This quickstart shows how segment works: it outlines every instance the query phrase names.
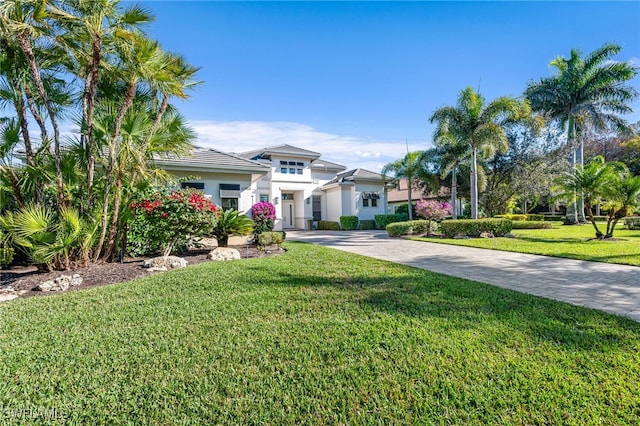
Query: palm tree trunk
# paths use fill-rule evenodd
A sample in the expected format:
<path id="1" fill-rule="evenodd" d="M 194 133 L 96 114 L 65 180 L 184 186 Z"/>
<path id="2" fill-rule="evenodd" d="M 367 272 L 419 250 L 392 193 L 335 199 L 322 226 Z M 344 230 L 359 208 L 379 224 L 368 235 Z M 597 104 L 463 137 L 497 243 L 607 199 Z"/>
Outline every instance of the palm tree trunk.
<path id="1" fill-rule="evenodd" d="M 21 94 L 19 98 L 16 103 L 16 109 L 25 147 L 27 164 L 32 167 L 35 165 L 34 158 L 28 125 L 25 106 Z"/>
<path id="2" fill-rule="evenodd" d="M 477 150 L 475 146 L 472 146 L 471 157 L 471 175 L 470 173 L 471 192 L 470 196 L 471 200 L 471 219 L 478 219 L 478 197 L 477 174 Z"/>
<path id="3" fill-rule="evenodd" d="M 412 182 L 410 178 L 407 179 L 408 185 L 408 218 L 409 220 L 413 220 L 412 209 L 413 211 L 412 202 Z"/>
<path id="4" fill-rule="evenodd" d="M 124 172 L 121 166 L 117 174 L 114 194 L 113 209 L 111 220 L 109 235 L 107 241 L 107 246 L 103 258 L 108 261 L 113 261 L 115 254 L 114 247 L 115 249 L 116 239 L 118 228 L 119 210 L 121 205 L 122 195 L 122 180 Z"/>
<path id="5" fill-rule="evenodd" d="M 159 126 L 163 116 L 168 106 L 168 96 L 163 94 L 163 99 L 161 103 L 153 123 L 145 139 L 143 148 L 142 152 L 145 153 L 148 149 L 152 138 L 156 131 Z"/>
<path id="6" fill-rule="evenodd" d="M 129 84 L 125 98 L 116 118 L 113 131 L 109 143 L 109 162 L 107 166 L 106 182 L 103 199 L 103 206 L 101 218 L 101 231 L 94 258 L 97 261 L 100 256 L 106 237 L 108 216 L 109 202 L 111 186 L 114 180 L 113 172 L 115 168 L 116 158 L 116 145 L 120 132 L 123 119 L 126 113 L 132 104 L 135 94 L 137 84 L 137 80 L 133 79 Z M 117 221 L 117 217 L 114 219 Z"/>
<path id="7" fill-rule="evenodd" d="M 60 143 L 59 136 L 59 129 L 55 113 L 49 100 L 44 87 L 29 38 L 25 32 L 20 32 L 17 38 L 21 49 L 25 55 L 39 95 L 43 102 L 48 113 L 54 132 L 54 163 L 55 163 L 58 192 L 58 202 L 60 207 L 65 206 L 64 193 L 64 183 L 61 168 Z"/>
<path id="8" fill-rule="evenodd" d="M 95 170 L 94 140 L 93 129 L 93 118 L 95 103 L 95 94 L 97 89 L 99 74 L 99 65 L 101 58 L 101 39 L 99 34 L 94 34 L 92 46 L 92 60 L 91 69 L 85 81 L 85 86 L 83 96 L 83 121 L 85 126 L 86 138 L 87 174 L 87 205 L 90 210 L 93 205 L 93 195 L 92 193 Z"/>
<path id="9" fill-rule="evenodd" d="M 457 161 L 453 167 L 452 173 L 451 190 L 451 195 L 452 215 L 453 219 L 457 219 L 458 216 L 457 211 Z"/>
<path id="10" fill-rule="evenodd" d="M 25 87 L 24 89 L 30 111 L 32 115 L 36 121 L 40 129 L 41 133 L 41 140 L 45 140 L 48 139 L 48 135 L 46 127 L 44 120 L 41 115 L 38 111 L 36 107 L 35 102 L 33 98 L 33 95 L 28 87 Z"/>
<path id="11" fill-rule="evenodd" d="M 575 135 L 575 122 L 574 117 L 570 114 L 568 122 L 568 143 L 572 150 L 572 154 L 570 158 L 571 167 L 574 169 L 577 167 L 577 151 L 574 147 Z M 576 201 L 576 197 L 574 197 L 574 201 L 570 204 L 567 205 L 567 209 L 566 213 L 565 222 L 567 224 L 575 224 L 579 223 L 577 202 Z"/>

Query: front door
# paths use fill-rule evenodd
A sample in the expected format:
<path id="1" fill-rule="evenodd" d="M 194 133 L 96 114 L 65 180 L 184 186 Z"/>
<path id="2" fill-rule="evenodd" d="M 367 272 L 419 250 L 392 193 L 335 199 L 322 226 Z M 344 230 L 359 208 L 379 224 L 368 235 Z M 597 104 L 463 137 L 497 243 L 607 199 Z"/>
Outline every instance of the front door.
<path id="1" fill-rule="evenodd" d="M 293 200 L 284 200 L 282 207 L 282 221 L 283 229 L 290 229 L 295 228 L 295 208 Z"/>

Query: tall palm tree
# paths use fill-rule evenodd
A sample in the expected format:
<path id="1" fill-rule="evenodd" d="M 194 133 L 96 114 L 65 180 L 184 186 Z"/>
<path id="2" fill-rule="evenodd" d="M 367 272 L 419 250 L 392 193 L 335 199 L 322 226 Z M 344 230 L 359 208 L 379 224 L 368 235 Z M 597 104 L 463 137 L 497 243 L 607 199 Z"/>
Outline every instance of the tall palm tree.
<path id="1" fill-rule="evenodd" d="M 632 112 L 630 104 L 638 95 L 631 85 L 625 84 L 637 75 L 638 70 L 629 63 L 615 61 L 611 59 L 621 51 L 621 47 L 608 42 L 582 59 L 580 51 L 572 49 L 569 58 L 561 57 L 556 58 L 549 64 L 557 70 L 554 76 L 543 78 L 536 82 L 530 82 L 524 94 L 534 110 L 541 112 L 557 122 L 561 128 L 567 132 L 567 143 L 575 150 L 570 160 L 574 167 L 583 164 L 583 151 L 582 142 L 577 140 L 579 122 L 587 122 L 599 129 L 609 126 L 626 131 L 630 127 L 618 115 Z M 583 200 L 579 206 L 574 205 L 572 218 L 575 223 L 584 218 Z"/>
<path id="2" fill-rule="evenodd" d="M 458 191 L 458 173 L 461 163 L 470 157 L 469 145 L 456 140 L 448 134 L 442 134 L 435 141 L 436 147 L 436 151 L 439 156 L 439 168 L 441 173 L 440 177 L 444 180 L 449 173 L 451 174 L 451 188 L 450 192 L 452 209 L 453 209 L 452 215 L 453 219 L 457 219 L 458 211 L 457 207 Z"/>
<path id="3" fill-rule="evenodd" d="M 384 166 L 381 172 L 385 176 L 391 173 L 397 181 L 404 179 L 407 181 L 408 191 L 408 210 L 409 220 L 413 220 L 412 205 L 412 189 L 419 175 L 424 163 L 424 156 L 422 151 L 414 151 L 413 152 L 409 152 L 402 158 L 389 163 Z"/>
<path id="4" fill-rule="evenodd" d="M 446 140 L 459 145 L 467 144 L 470 150 L 471 216 L 474 220 L 478 218 L 478 155 L 490 156 L 497 151 L 504 152 L 509 147 L 504 127 L 510 123 L 523 119 L 527 114 L 527 107 L 525 103 L 509 97 L 500 97 L 486 104 L 484 98 L 470 86 L 460 92 L 456 107 L 448 106 L 440 108 L 433 113 L 429 120 L 437 125 L 433 136 L 435 140 Z"/>

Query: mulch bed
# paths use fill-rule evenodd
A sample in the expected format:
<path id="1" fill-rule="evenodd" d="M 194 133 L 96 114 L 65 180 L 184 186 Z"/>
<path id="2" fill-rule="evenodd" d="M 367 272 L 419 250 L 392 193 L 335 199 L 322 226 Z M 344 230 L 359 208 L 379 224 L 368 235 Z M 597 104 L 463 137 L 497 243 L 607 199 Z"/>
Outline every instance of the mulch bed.
<path id="1" fill-rule="evenodd" d="M 83 279 L 82 284 L 67 291 L 74 291 L 128 281 L 158 273 L 150 271 L 142 266 L 144 261 L 150 257 L 136 257 L 134 258 L 125 258 L 122 262 L 108 263 L 93 263 L 86 267 L 80 267 L 73 270 L 48 272 L 39 270 L 34 266 L 17 266 L 4 270 L 0 270 L 0 290 L 10 286 L 22 297 L 45 296 L 61 292 L 50 292 L 34 291 L 33 289 L 41 283 L 48 280 L 52 280 L 62 275 L 68 275 L 79 274 Z M 257 258 L 273 256 L 284 252 L 284 250 L 274 247 L 262 251 L 252 246 L 235 246 L 242 258 Z M 213 248 L 197 249 L 178 255 L 186 260 L 191 265 L 208 262 L 207 255 Z"/>

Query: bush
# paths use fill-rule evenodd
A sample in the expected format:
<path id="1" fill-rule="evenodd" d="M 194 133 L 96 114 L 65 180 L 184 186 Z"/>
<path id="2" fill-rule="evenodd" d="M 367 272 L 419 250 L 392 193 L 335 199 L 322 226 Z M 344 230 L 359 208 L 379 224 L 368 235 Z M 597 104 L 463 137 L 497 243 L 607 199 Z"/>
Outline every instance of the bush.
<path id="1" fill-rule="evenodd" d="M 339 220 L 340 220 L 340 225 L 343 230 L 354 230 L 358 228 L 358 224 L 359 220 L 357 216 L 341 216 Z"/>
<path id="2" fill-rule="evenodd" d="M 318 224 L 318 230 L 341 230 L 340 225 L 338 222 L 330 221 L 319 221 Z"/>
<path id="3" fill-rule="evenodd" d="M 542 214 L 505 214 L 503 215 L 495 215 L 494 218 L 500 218 L 507 219 L 513 221 L 544 221 L 546 217 Z"/>
<path id="4" fill-rule="evenodd" d="M 275 208 L 271 202 L 260 202 L 253 205 L 251 211 L 252 218 L 254 222 L 254 234 L 258 235 L 264 232 L 269 232 L 273 230 L 276 218 Z"/>
<path id="5" fill-rule="evenodd" d="M 463 235 L 471 237 L 478 237 L 483 233 L 490 233 L 496 236 L 503 236 L 512 230 L 512 221 L 507 219 L 463 219 L 461 220 L 446 220 L 441 223 L 441 232 L 448 238 L 452 238 L 458 235 Z"/>
<path id="6" fill-rule="evenodd" d="M 563 215 L 543 215 L 544 219 L 542 220 L 547 221 L 563 221 L 565 220 L 565 216 Z"/>
<path id="7" fill-rule="evenodd" d="M 519 221 L 512 221 L 512 229 L 548 229 L 552 228 L 552 224 L 550 222 L 540 221 L 523 221 L 517 220 Z"/>
<path id="8" fill-rule="evenodd" d="M 236 210 L 231 209 L 222 212 L 218 217 L 215 225 L 212 230 L 210 235 L 216 238 L 219 247 L 227 247 L 229 237 L 235 235 L 248 235 L 252 233 L 253 229 L 253 221 L 249 218 L 241 214 Z"/>
<path id="9" fill-rule="evenodd" d="M 640 217 L 636 216 L 632 217 L 626 217 L 624 221 L 624 228 L 631 230 L 640 230 Z"/>
<path id="10" fill-rule="evenodd" d="M 408 221 L 408 213 L 398 213 L 396 214 L 380 214 L 374 216 L 376 227 L 379 229 L 385 229 L 388 224 L 397 222 Z"/>
<path id="11" fill-rule="evenodd" d="M 0 244 L 0 267 L 10 266 L 13 261 L 15 253 L 15 251 L 12 246 Z"/>
<path id="12" fill-rule="evenodd" d="M 414 221 L 395 222 L 388 224 L 386 228 L 387 232 L 390 237 L 398 237 L 404 235 L 419 235 L 426 234 L 429 230 L 430 222 L 426 220 L 416 220 Z M 437 223 L 431 221 L 431 233 L 437 229 Z"/>
<path id="13" fill-rule="evenodd" d="M 375 225 L 376 226 L 375 220 L 361 220 L 359 223 L 359 229 L 362 230 L 370 230 L 375 229 Z"/>
<path id="14" fill-rule="evenodd" d="M 257 238 L 256 243 L 259 248 L 263 248 L 274 244 L 280 246 L 284 241 L 287 235 L 282 231 L 271 231 L 267 232 L 264 232 L 258 235 Z"/>
<path id="15" fill-rule="evenodd" d="M 129 226 L 127 241 L 127 250 L 129 254 L 134 255 L 154 254 L 161 250 L 166 256 L 177 248 L 185 247 L 192 237 L 211 235 L 212 231 L 216 224 L 219 212 L 216 206 L 200 191 L 192 189 L 188 189 L 169 192 L 166 188 L 157 188 L 156 192 L 148 196 L 141 195 L 140 199 L 131 203 L 129 207 L 135 215 Z"/>

